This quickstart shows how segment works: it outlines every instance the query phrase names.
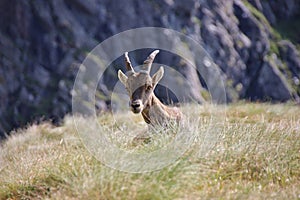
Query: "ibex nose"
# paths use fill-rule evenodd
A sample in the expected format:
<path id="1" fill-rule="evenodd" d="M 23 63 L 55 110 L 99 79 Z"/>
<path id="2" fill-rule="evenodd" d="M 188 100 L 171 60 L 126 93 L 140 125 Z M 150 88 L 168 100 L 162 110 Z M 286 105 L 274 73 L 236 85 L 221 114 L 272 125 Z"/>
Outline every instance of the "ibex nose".
<path id="1" fill-rule="evenodd" d="M 133 101 L 131 104 L 131 108 L 132 106 L 135 110 L 135 108 L 139 108 L 140 106 L 140 102 L 138 101 Z"/>
<path id="2" fill-rule="evenodd" d="M 141 112 L 143 108 L 143 104 L 141 100 L 140 99 L 138 100 L 131 101 L 130 106 L 131 106 L 131 110 L 132 112 L 137 114 Z"/>

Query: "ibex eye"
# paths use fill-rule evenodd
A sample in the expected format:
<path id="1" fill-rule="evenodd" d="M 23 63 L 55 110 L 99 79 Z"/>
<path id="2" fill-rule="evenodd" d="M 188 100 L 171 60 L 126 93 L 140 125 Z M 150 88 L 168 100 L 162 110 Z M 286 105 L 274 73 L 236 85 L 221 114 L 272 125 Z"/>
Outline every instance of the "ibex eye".
<path id="1" fill-rule="evenodd" d="M 150 86 L 146 86 L 146 90 L 149 91 L 152 89 L 152 86 L 148 85 Z"/>

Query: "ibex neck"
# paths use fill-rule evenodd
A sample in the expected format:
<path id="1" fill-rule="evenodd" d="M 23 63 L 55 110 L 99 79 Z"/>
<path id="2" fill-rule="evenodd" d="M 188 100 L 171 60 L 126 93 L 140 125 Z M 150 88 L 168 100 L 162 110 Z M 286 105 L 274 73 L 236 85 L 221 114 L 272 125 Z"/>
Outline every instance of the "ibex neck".
<path id="1" fill-rule="evenodd" d="M 166 107 L 155 95 L 154 92 L 150 97 L 150 99 L 148 103 L 147 104 L 146 108 L 149 107 L 158 106 L 163 108 Z"/>
<path id="2" fill-rule="evenodd" d="M 143 109 L 142 113 L 143 119 L 144 117 L 145 122 L 149 124 L 158 123 L 170 117 L 166 109 L 166 106 L 153 94 L 152 94 L 145 108 Z"/>

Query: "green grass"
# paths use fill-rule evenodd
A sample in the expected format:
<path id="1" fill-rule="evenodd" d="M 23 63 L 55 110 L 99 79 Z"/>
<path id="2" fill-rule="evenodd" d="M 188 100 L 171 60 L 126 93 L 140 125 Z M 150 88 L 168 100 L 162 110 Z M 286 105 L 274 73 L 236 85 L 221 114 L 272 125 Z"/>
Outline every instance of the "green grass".
<path id="1" fill-rule="evenodd" d="M 185 199 L 300 199 L 300 111 L 299 106 L 288 104 L 271 105 L 267 104 L 251 104 L 242 102 L 234 105 L 229 105 L 225 110 L 223 106 L 183 106 L 184 110 L 195 111 L 186 117 L 197 118 L 198 124 L 191 126 L 198 137 L 187 152 L 178 160 L 171 165 L 160 170 L 146 173 L 128 173 L 115 170 L 105 166 L 93 157 L 86 149 L 75 131 L 72 117 L 66 117 L 63 126 L 55 127 L 47 123 L 39 125 L 33 125 L 23 130 L 19 130 L 2 143 L 0 153 L 0 199 L 41 199 Z M 106 127 L 112 140 L 122 148 L 132 151 L 152 151 L 154 147 L 160 147 L 162 143 L 172 140 L 173 135 L 169 133 L 167 137 L 158 134 L 148 143 L 132 145 L 133 135 L 120 132 L 120 128 L 128 130 L 133 129 L 132 133 L 145 129 L 145 125 L 140 117 L 127 113 L 121 113 L 113 118 L 111 114 L 104 114 L 98 118 L 101 125 Z M 202 134 L 212 127 L 218 135 L 214 144 L 213 148 L 203 150 Z M 89 125 L 89 119 L 77 117 L 84 124 Z M 117 127 L 115 121 L 119 123 Z"/>

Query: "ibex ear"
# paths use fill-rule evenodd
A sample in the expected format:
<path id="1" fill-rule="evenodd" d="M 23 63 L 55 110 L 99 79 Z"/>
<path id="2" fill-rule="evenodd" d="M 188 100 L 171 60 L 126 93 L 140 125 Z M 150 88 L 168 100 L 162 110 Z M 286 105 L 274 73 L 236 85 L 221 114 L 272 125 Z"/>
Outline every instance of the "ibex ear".
<path id="1" fill-rule="evenodd" d="M 152 86 L 155 87 L 159 81 L 160 81 L 164 74 L 164 68 L 161 66 L 159 70 L 152 76 Z"/>
<path id="2" fill-rule="evenodd" d="M 124 86 L 126 86 L 128 77 L 120 70 L 118 70 L 118 77 L 121 82 L 122 82 Z"/>

